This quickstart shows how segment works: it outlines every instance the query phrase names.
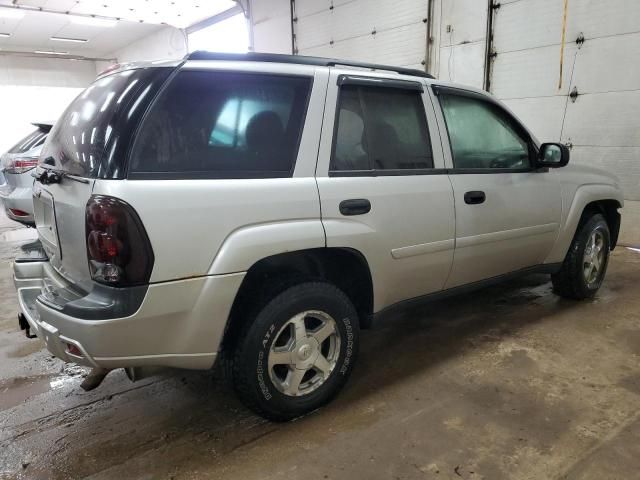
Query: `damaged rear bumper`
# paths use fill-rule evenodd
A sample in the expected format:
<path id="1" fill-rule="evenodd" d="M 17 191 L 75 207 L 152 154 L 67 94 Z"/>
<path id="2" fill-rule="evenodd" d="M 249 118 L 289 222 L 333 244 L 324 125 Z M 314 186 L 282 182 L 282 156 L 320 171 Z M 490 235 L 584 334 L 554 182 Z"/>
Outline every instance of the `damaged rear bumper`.
<path id="1" fill-rule="evenodd" d="M 81 292 L 68 282 L 43 258 L 16 259 L 13 265 L 14 279 L 21 311 L 32 332 L 45 342 L 49 351 L 62 360 L 92 367 L 110 369 L 123 367 L 160 366 L 195 369 L 207 369 L 213 366 L 233 300 L 245 273 L 203 277 L 146 285 L 140 302 L 127 303 L 109 294 L 110 288 L 97 285 L 92 292 Z"/>

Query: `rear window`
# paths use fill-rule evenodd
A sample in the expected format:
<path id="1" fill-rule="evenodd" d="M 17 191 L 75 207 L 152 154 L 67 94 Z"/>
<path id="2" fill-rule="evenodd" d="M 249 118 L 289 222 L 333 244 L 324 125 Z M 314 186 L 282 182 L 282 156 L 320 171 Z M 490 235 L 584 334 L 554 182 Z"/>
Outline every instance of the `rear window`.
<path id="1" fill-rule="evenodd" d="M 124 163 L 129 142 L 136 125 L 153 97 L 172 69 L 162 68 L 141 68 L 118 72 L 97 80 L 75 99 L 65 111 L 53 128 L 40 156 L 41 163 L 74 175 L 91 178 L 122 178 L 126 169 Z"/>
<path id="2" fill-rule="evenodd" d="M 132 152 L 129 178 L 250 178 L 291 176 L 294 166 L 306 111 L 312 78 L 277 75 L 198 71 L 184 71 L 179 73 L 153 105 L 142 126 Z"/>
<path id="3" fill-rule="evenodd" d="M 19 153 L 24 153 L 36 147 L 41 145 L 45 140 L 48 133 L 38 128 L 20 141 L 9 150 L 8 153 L 18 154 Z"/>

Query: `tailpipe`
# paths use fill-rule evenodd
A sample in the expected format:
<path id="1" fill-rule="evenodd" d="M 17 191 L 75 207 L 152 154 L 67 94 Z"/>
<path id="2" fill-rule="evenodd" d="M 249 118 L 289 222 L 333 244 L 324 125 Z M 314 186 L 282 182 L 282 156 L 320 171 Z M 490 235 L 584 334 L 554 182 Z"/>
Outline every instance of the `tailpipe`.
<path id="1" fill-rule="evenodd" d="M 135 382 L 158 374 L 167 369 L 163 367 L 145 366 L 140 367 L 128 367 L 124 368 L 126 374 L 129 379 L 133 382 Z"/>
<path id="2" fill-rule="evenodd" d="M 89 391 L 93 390 L 99 386 L 103 381 L 107 375 L 111 370 L 97 367 L 92 369 L 90 373 L 86 376 L 80 386 L 84 391 Z"/>

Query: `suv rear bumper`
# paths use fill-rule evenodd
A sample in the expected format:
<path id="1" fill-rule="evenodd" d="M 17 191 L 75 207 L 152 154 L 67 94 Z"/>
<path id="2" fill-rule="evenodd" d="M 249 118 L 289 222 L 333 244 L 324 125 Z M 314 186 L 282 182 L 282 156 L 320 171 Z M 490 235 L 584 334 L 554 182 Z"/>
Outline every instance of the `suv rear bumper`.
<path id="1" fill-rule="evenodd" d="M 53 285 L 63 289 L 66 282 L 51 266 L 48 261 L 18 261 L 13 263 L 14 281 L 18 294 L 20 309 L 34 334 L 43 340 L 51 353 L 64 361 L 108 369 L 141 366 L 163 366 L 193 369 L 207 369 L 213 366 L 235 295 L 244 277 L 244 273 L 193 278 L 150 285 L 139 308 L 130 315 L 117 318 L 88 319 L 70 315 L 53 306 L 46 298 Z"/>
<path id="2" fill-rule="evenodd" d="M 32 187 L 19 187 L 13 188 L 8 184 L 0 188 L 0 199 L 1 199 L 8 217 L 13 220 L 33 227 L 34 223 L 33 210 Z M 18 210 L 27 214 L 28 215 L 15 215 L 10 209 Z"/>

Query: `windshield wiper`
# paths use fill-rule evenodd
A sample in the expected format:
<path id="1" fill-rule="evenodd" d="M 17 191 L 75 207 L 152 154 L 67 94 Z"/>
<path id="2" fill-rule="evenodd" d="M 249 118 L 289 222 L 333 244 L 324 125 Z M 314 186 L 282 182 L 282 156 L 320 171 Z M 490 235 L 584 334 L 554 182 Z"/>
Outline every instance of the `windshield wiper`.
<path id="1" fill-rule="evenodd" d="M 34 172 L 32 176 L 41 183 L 45 185 L 61 183 L 63 177 L 64 178 L 78 182 L 83 183 L 89 183 L 89 180 L 82 178 L 77 177 L 64 171 L 47 168 L 42 168 L 42 170 L 40 173 Z"/>

